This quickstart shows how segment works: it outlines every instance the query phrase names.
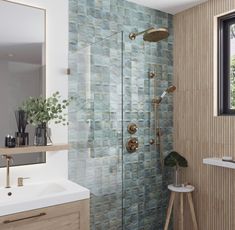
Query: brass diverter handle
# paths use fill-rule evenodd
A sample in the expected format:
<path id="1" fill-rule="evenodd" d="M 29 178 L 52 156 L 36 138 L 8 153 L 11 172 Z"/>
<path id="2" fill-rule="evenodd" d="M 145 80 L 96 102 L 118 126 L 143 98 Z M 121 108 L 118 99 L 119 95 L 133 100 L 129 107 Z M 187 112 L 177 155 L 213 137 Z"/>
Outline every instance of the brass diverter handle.
<path id="1" fill-rule="evenodd" d="M 127 128 L 128 132 L 131 134 L 135 134 L 138 130 L 138 128 L 136 124 L 134 123 L 130 123 Z"/>
<path id="2" fill-rule="evenodd" d="M 137 151 L 139 146 L 138 139 L 136 138 L 131 138 L 127 141 L 126 148 L 129 153 L 133 153 Z"/>

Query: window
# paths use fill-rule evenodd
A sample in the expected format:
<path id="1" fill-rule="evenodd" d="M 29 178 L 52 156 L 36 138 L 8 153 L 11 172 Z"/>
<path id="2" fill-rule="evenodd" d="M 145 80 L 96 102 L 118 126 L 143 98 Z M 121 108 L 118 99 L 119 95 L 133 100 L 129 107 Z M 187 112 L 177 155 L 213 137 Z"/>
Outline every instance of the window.
<path id="1" fill-rule="evenodd" d="M 218 19 L 218 43 L 219 47 L 218 63 L 219 91 L 219 115 L 235 115 L 235 13 L 231 13 Z"/>

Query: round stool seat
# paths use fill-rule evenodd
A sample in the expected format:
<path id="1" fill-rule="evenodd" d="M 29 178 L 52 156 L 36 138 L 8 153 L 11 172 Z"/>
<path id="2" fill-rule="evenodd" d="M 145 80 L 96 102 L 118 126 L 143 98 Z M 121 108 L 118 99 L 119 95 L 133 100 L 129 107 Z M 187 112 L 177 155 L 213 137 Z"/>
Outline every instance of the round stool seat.
<path id="1" fill-rule="evenodd" d="M 189 185 L 182 187 L 184 186 L 180 187 L 176 187 L 172 184 L 170 185 L 168 185 L 168 189 L 174 192 L 184 193 L 188 193 L 194 191 L 195 187 L 191 185 Z"/>
<path id="2" fill-rule="evenodd" d="M 169 203 L 167 211 L 166 220 L 164 228 L 164 230 L 168 230 L 169 222 L 170 224 L 170 219 L 173 207 L 175 201 L 176 193 L 178 197 L 179 196 L 180 200 L 179 198 L 179 215 L 180 213 L 179 220 L 179 229 L 183 230 L 184 228 L 184 196 L 186 196 L 189 204 L 187 207 L 189 207 L 193 223 L 193 228 L 194 230 L 198 230 L 198 227 L 195 213 L 192 196 L 192 192 L 194 191 L 195 187 L 191 185 L 184 186 L 180 187 L 177 187 L 172 184 L 167 186 L 169 187 L 168 188 L 171 192 Z"/>

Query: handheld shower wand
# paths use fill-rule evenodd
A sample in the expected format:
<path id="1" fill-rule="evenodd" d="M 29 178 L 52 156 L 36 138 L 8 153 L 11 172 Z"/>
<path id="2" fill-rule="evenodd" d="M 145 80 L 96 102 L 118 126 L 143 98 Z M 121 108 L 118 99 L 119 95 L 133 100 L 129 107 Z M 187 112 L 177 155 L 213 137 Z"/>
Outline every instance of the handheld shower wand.
<path id="1" fill-rule="evenodd" d="M 156 141 L 156 145 L 158 146 L 160 157 L 160 161 L 162 169 L 164 168 L 164 158 L 162 142 L 162 135 L 163 137 L 162 129 L 160 126 L 160 122 L 159 107 L 161 103 L 163 98 L 168 94 L 174 92 L 176 89 L 177 88 L 173 85 L 169 87 L 160 95 L 162 96 L 153 99 L 152 102 L 154 106 L 154 111 L 156 115 L 155 124 L 155 128 L 156 132 L 155 135 Z"/>
<path id="2" fill-rule="evenodd" d="M 152 103 L 159 105 L 164 97 L 168 94 L 173 92 L 177 89 L 176 88 L 173 84 L 172 86 L 168 87 L 161 95 L 160 97 L 153 99 Z"/>

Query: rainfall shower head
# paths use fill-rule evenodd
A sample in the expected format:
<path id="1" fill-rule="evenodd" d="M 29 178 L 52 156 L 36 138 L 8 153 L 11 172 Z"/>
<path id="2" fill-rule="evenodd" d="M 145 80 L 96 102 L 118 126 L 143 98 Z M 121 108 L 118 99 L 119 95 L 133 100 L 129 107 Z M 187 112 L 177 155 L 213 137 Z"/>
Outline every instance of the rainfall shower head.
<path id="1" fill-rule="evenodd" d="M 144 41 L 153 42 L 157 42 L 161 40 L 166 39 L 169 35 L 169 33 L 167 29 L 165 28 L 161 28 L 155 29 L 157 28 L 153 28 L 144 33 L 143 37 Z"/>
<path id="2" fill-rule="evenodd" d="M 176 89 L 177 88 L 173 85 L 169 87 L 162 93 L 162 95 L 156 99 L 153 99 L 153 103 L 156 104 L 158 104 L 159 105 L 164 97 L 167 95 L 165 94 L 173 93 Z"/>
<path id="3" fill-rule="evenodd" d="M 146 30 L 138 33 L 131 33 L 130 32 L 129 37 L 131 40 L 135 40 L 135 39 L 138 35 L 145 34 L 143 35 L 143 39 L 144 41 L 153 42 L 157 42 L 161 40 L 166 39 L 169 35 L 168 29 L 166 28 L 150 28 Z"/>

